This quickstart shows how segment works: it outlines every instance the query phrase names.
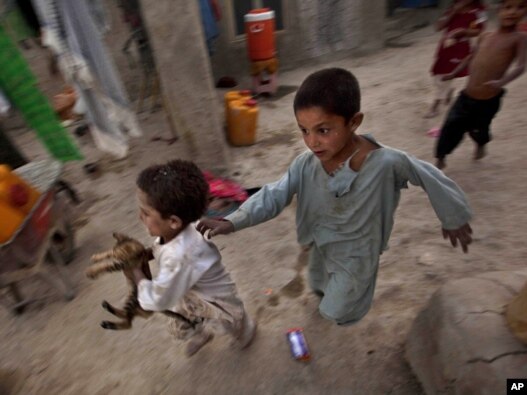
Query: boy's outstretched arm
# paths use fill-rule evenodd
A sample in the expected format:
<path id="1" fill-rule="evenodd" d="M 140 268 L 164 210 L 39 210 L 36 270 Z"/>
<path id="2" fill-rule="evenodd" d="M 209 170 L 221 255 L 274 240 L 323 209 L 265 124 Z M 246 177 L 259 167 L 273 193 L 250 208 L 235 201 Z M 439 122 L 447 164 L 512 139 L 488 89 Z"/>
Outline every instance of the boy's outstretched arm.
<path id="1" fill-rule="evenodd" d="M 463 59 L 454 70 L 450 73 L 443 76 L 441 80 L 446 81 L 454 79 L 461 71 L 467 67 L 473 57 L 473 52 Z"/>
<path id="2" fill-rule="evenodd" d="M 204 235 L 209 230 L 208 238 L 222 234 L 226 234 L 259 224 L 275 217 L 291 202 L 292 198 L 298 189 L 299 177 L 302 164 L 301 155 L 295 159 L 281 179 L 273 183 L 265 185 L 255 194 L 246 201 L 233 213 L 227 216 L 223 219 L 214 219 L 206 218 L 201 220 L 195 228 Z"/>
<path id="3" fill-rule="evenodd" d="M 400 182 L 403 186 L 408 180 L 412 185 L 421 186 L 427 193 L 432 206 L 442 225 L 442 232 L 444 239 L 449 238 L 452 245 L 455 247 L 459 244 L 464 252 L 468 252 L 468 246 L 472 241 L 472 231 L 469 222 L 472 217 L 470 207 L 462 190 L 458 187 L 456 183 L 447 177 L 439 170 L 429 163 L 405 154 L 402 161 L 397 169 L 397 176 Z"/>
<path id="4" fill-rule="evenodd" d="M 518 42 L 516 50 L 516 60 L 517 58 L 516 66 L 509 72 L 504 75 L 501 79 L 488 81 L 484 84 L 493 87 L 497 89 L 504 87 L 507 84 L 520 76 L 525 70 L 526 60 L 526 56 L 527 38 L 522 33 L 518 33 L 519 35 Z"/>

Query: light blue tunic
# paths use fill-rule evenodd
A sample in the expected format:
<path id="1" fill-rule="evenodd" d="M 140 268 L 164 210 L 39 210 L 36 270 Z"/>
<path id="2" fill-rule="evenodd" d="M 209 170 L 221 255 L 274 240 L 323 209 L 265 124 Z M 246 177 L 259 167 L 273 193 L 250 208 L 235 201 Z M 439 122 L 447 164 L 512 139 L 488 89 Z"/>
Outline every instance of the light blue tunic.
<path id="1" fill-rule="evenodd" d="M 386 249 L 393 226 L 395 211 L 399 202 L 401 188 L 407 188 L 408 182 L 425 190 L 444 229 L 457 229 L 471 220 L 471 212 L 464 193 L 455 183 L 432 165 L 401 151 L 380 145 L 370 135 L 363 135 L 381 148 L 370 152 L 358 173 L 349 168 L 349 160 L 333 177 L 327 174 L 318 158 L 310 151 L 305 152 L 294 159 L 286 174 L 276 182 L 266 185 L 248 200 L 235 212 L 224 218 L 232 222 L 236 231 L 264 222 L 277 216 L 291 201 L 297 195 L 296 223 L 298 242 L 303 245 L 312 245 L 309 266 L 309 280 L 312 289 L 324 294 L 319 307 L 322 315 L 341 324 L 348 324 L 358 321 L 368 312 L 372 302 L 380 254 Z"/>

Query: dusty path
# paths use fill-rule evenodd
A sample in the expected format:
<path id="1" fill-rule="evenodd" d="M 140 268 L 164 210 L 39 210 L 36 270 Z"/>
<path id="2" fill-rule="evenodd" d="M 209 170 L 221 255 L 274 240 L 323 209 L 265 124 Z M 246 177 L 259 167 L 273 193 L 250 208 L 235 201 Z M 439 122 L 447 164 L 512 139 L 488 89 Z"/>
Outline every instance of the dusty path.
<path id="1" fill-rule="evenodd" d="M 364 320 L 352 327 L 340 328 L 322 319 L 317 312 L 317 298 L 306 288 L 304 267 L 298 258 L 299 250 L 295 240 L 293 207 L 274 220 L 232 236 L 215 238 L 251 312 L 260 319 L 260 331 L 254 345 L 244 353 L 230 348 L 227 339 L 218 339 L 187 361 L 179 345 L 171 341 L 162 316 L 145 321 L 137 320 L 132 330 L 117 333 L 104 331 L 97 324 L 107 316 L 98 303 L 104 298 L 119 304 L 126 292 L 124 280 L 118 275 L 108 275 L 94 282 L 82 276 L 90 255 L 111 245 L 110 231 L 119 230 L 149 241 L 137 218 L 134 196 L 134 179 L 140 167 L 172 157 L 187 158 L 184 145 L 149 141 L 164 123 L 160 114 L 141 118 L 147 138 L 135 141 L 130 157 L 122 162 L 106 161 L 104 174 L 96 181 L 84 177 L 80 162 L 67 165 L 66 177 L 76 184 L 85 201 L 79 209 L 77 258 L 67 269 L 79 295 L 67 304 L 51 289 L 36 280 L 26 283 L 25 293 L 46 295 L 43 303 L 35 304 L 23 315 L 15 318 L 5 309 L 0 309 L 0 372 L 13 372 L 11 379 L 19 382 L 19 394 L 302 394 L 421 394 L 421 389 L 403 358 L 403 345 L 412 321 L 429 296 L 445 281 L 483 271 L 524 268 L 527 245 L 523 240 L 527 227 L 525 129 L 527 77 L 511 84 L 502 109 L 493 125 L 494 135 L 487 158 L 476 163 L 471 160 L 473 146 L 467 139 L 449 160 L 446 172 L 465 189 L 473 206 L 475 242 L 467 256 L 452 248 L 441 238 L 439 225 L 423 191 L 413 188 L 403 194 L 389 250 L 383 256 L 373 308 Z M 441 121 L 423 120 L 431 94 L 431 83 L 427 72 L 437 38 L 428 30 L 421 30 L 405 38 L 414 44 L 406 48 L 391 48 L 370 56 L 330 64 L 350 68 L 358 77 L 363 89 L 363 107 L 366 117 L 362 132 L 370 132 L 384 144 L 403 149 L 423 159 L 432 160 L 433 141 L 424 132 Z M 249 148 L 231 150 L 237 179 L 249 187 L 277 179 L 294 156 L 303 150 L 291 109 L 293 93 L 278 99 L 262 103 L 258 144 Z M 313 354 L 313 362 L 304 364 L 291 360 L 283 331 L 292 326 L 303 326 Z M 40 146 L 34 143 L 32 133 L 18 130 L 12 133 L 27 155 L 36 160 L 45 156 Z M 318 65 L 280 74 L 280 84 L 295 87 Z M 99 155 L 86 140 L 82 147 L 91 159 Z M 270 296 L 264 293 L 267 288 L 274 290 Z"/>

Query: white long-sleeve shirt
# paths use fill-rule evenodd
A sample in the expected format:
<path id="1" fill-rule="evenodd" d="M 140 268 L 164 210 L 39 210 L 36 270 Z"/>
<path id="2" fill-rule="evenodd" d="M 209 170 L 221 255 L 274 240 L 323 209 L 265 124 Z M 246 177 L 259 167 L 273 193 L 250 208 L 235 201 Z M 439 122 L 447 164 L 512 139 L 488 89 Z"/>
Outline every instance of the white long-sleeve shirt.
<path id="1" fill-rule="evenodd" d="M 162 311 L 166 310 L 177 311 L 177 303 L 190 289 L 207 301 L 221 301 L 238 306 L 243 304 L 237 296 L 235 285 L 222 263 L 220 254 L 217 248 L 213 243 L 206 240 L 196 229 L 196 223 L 191 223 L 178 235 L 172 240 L 165 244 L 160 244 L 160 238 L 156 239 L 152 248 L 155 261 L 159 268 L 157 276 L 153 280 L 142 279 L 138 285 L 138 300 L 143 309 L 151 311 Z"/>

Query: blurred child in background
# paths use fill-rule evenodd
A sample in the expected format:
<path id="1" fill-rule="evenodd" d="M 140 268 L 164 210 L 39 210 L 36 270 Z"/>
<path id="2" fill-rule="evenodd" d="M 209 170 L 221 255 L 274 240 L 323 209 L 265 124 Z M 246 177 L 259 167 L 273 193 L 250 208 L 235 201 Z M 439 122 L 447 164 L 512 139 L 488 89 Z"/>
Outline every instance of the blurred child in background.
<path id="1" fill-rule="evenodd" d="M 449 105 L 453 94 L 452 80 L 444 81 L 442 77 L 452 72 L 471 52 L 471 44 L 470 39 L 479 35 L 482 30 L 487 19 L 485 9 L 480 0 L 454 0 L 452 4 L 447 10 L 439 19 L 436 24 L 437 31 L 444 31 L 439 43 L 436 53 L 435 61 L 431 69 L 432 74 L 436 91 L 434 100 L 430 109 L 425 118 L 431 118 L 439 115 L 439 108 L 441 103 Z M 468 75 L 468 69 L 466 68 L 457 73 L 456 77 L 463 77 Z"/>

